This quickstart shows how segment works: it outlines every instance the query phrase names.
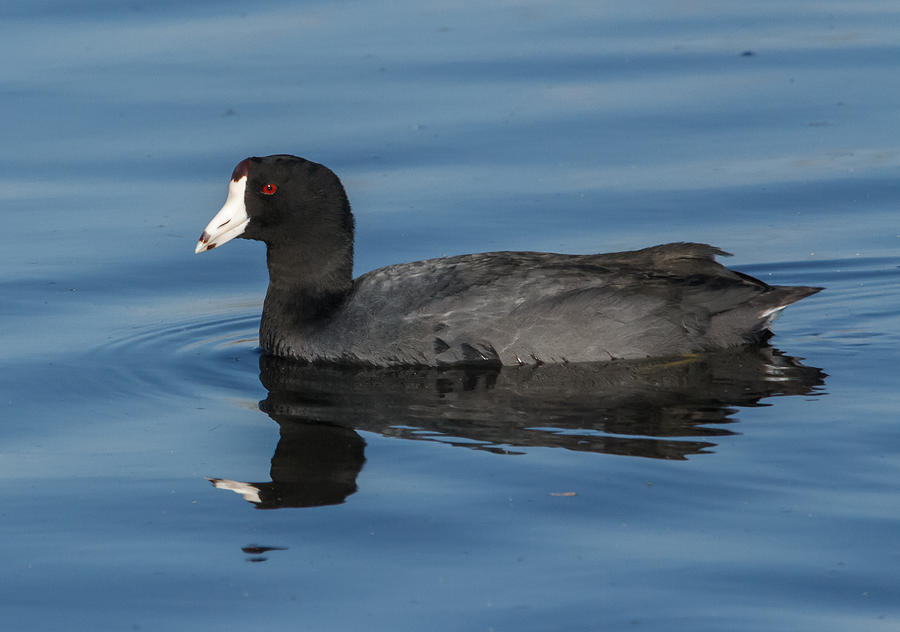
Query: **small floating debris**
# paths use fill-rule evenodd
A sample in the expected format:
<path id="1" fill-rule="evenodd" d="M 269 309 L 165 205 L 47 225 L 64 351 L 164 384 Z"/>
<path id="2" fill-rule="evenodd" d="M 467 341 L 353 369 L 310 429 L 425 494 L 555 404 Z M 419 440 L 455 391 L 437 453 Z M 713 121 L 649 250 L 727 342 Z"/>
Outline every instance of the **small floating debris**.
<path id="1" fill-rule="evenodd" d="M 287 547 L 273 546 L 249 545 L 241 548 L 242 552 L 249 554 L 257 555 L 265 553 L 270 551 L 283 550 L 287 550 Z"/>
<path id="2" fill-rule="evenodd" d="M 257 563 L 268 561 L 268 557 L 262 554 L 270 551 L 287 550 L 287 547 L 271 546 L 249 545 L 241 548 L 242 552 L 250 556 L 244 559 L 246 562 Z"/>

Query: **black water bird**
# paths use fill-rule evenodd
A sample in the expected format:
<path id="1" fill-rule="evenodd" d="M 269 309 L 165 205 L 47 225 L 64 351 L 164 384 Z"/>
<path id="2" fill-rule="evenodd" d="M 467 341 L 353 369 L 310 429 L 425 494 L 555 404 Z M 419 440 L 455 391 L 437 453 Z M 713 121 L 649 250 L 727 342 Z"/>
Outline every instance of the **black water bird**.
<path id="1" fill-rule="evenodd" d="M 384 366 L 397 365 L 542 364 L 674 356 L 766 341 L 773 318 L 786 306 L 822 289 L 813 287 L 774 286 L 716 263 L 715 256 L 729 254 L 705 243 L 671 243 L 629 252 L 583 255 L 530 252 L 496 252 L 449 257 L 387 266 L 353 279 L 354 220 L 344 188 L 336 175 L 323 165 L 290 155 L 245 158 L 233 171 L 226 202 L 201 235 L 195 253 L 207 251 L 237 237 L 266 242 L 269 282 L 260 325 L 260 346 L 271 354 L 311 362 Z"/>

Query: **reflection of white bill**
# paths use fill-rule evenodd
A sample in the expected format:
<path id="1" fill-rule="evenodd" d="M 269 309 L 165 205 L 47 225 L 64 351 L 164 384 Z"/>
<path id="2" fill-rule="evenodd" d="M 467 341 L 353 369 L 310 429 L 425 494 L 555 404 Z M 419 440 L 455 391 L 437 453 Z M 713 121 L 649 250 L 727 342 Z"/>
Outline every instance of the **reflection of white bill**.
<path id="1" fill-rule="evenodd" d="M 252 484 L 227 479 L 217 478 L 206 478 L 218 489 L 224 489 L 232 491 L 242 496 L 244 500 L 256 504 L 261 503 L 260 494 L 260 490 Z"/>

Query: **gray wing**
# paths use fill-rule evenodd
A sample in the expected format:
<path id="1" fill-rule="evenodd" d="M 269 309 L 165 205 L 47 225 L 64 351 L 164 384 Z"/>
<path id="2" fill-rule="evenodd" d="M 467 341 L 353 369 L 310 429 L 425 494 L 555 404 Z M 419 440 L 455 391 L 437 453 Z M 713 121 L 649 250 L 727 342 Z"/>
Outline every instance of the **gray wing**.
<path id="1" fill-rule="evenodd" d="M 355 342 L 348 354 L 366 362 L 384 354 L 384 341 L 389 339 L 393 352 L 390 362 L 424 364 L 579 362 L 681 354 L 744 343 L 769 323 L 762 315 L 782 300 L 782 306 L 802 296 L 790 299 L 779 289 L 715 263 L 714 255 L 727 253 L 703 244 L 671 244 L 632 252 L 582 256 L 545 253 L 487 253 L 402 264 L 376 270 L 357 279 L 354 294 L 335 327 Z"/>

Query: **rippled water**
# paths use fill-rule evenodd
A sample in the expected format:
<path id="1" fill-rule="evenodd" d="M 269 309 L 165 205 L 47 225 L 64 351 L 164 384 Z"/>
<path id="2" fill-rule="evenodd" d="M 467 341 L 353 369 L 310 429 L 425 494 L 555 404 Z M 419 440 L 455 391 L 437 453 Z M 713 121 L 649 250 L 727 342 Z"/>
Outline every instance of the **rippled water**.
<path id="1" fill-rule="evenodd" d="M 3 151 L 0 160 L 0 312 L 5 413 L 0 439 L 3 575 L 0 621 L 8 629 L 161 630 L 247 629 L 509 630 L 895 630 L 900 617 L 898 372 L 900 324 L 896 123 L 899 10 L 889 2 L 670 3 L 302 3 L 70 3 L 48 0 L 0 7 Z M 776 324 L 775 349 L 606 366 L 468 372 L 312 370 L 260 356 L 255 335 L 266 278 L 261 245 L 242 241 L 198 258 L 191 254 L 198 233 L 221 204 L 230 170 L 244 155 L 293 152 L 334 167 L 347 186 L 358 222 L 357 272 L 404 260 L 494 249 L 593 252 L 685 239 L 713 243 L 736 254 L 731 264 L 770 283 L 826 286 L 826 291 L 789 308 Z"/>

